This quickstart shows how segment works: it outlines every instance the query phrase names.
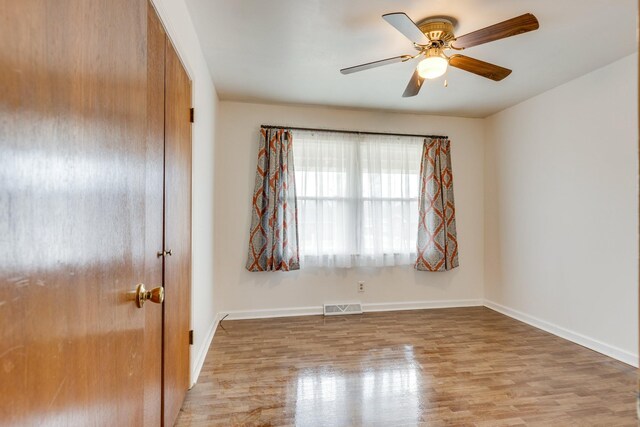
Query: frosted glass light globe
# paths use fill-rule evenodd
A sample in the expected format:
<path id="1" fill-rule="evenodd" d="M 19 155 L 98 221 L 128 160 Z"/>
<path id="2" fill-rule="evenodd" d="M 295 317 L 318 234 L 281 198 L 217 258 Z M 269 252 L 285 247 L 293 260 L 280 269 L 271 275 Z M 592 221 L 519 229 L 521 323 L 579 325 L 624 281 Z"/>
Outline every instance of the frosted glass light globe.
<path id="1" fill-rule="evenodd" d="M 427 79 L 433 79 L 442 76 L 446 72 L 448 65 L 447 59 L 441 56 L 431 56 L 424 59 L 418 64 L 417 69 L 418 72 L 421 77 Z"/>

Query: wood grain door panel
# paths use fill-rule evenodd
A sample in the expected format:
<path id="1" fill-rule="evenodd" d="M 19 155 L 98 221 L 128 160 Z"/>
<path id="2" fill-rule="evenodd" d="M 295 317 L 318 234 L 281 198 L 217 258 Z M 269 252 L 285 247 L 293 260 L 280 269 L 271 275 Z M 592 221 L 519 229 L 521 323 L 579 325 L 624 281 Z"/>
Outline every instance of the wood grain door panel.
<path id="1" fill-rule="evenodd" d="M 158 249 L 147 226 L 158 227 L 158 218 L 148 219 L 149 212 L 161 212 L 161 201 L 147 192 L 157 191 L 157 177 L 162 175 L 162 163 L 158 161 L 157 140 L 148 141 L 147 1 L 143 0 L 71 0 L 56 2 L 41 0 L 1 1 L 0 46 L 0 385 L 0 425 L 147 425 L 144 412 L 145 382 L 144 367 L 155 356 L 145 353 L 145 326 L 149 310 L 140 310 L 126 296 L 140 280 L 150 284 L 159 280 L 160 263 L 148 257 Z"/>
<path id="2" fill-rule="evenodd" d="M 189 386 L 190 355 L 189 350 L 191 267 L 191 127 L 190 118 L 191 96 L 191 83 L 173 46 L 168 40 L 166 44 L 165 115 L 165 224 L 164 244 L 165 250 L 171 250 L 172 255 L 164 257 L 164 284 L 166 297 L 164 307 L 164 360 L 163 364 L 164 426 L 173 426 Z"/>

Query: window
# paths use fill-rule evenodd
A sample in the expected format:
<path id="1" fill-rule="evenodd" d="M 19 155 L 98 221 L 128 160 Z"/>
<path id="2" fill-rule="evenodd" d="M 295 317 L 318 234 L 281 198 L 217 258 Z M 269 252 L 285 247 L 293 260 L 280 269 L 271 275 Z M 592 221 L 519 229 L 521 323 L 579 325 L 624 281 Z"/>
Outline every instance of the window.
<path id="1" fill-rule="evenodd" d="M 386 135 L 353 134 L 337 132 L 296 131 L 294 138 L 294 154 L 298 211 L 298 231 L 301 262 L 308 266 L 330 266 L 335 267 L 400 265 L 413 263 L 415 259 L 418 211 L 419 175 L 423 138 Z"/>

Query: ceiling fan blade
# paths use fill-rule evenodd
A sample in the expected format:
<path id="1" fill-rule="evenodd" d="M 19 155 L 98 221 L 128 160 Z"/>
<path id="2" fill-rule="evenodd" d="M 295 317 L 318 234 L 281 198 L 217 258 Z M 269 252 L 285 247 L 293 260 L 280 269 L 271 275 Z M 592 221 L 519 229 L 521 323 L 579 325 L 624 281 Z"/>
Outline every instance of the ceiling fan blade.
<path id="1" fill-rule="evenodd" d="M 425 78 L 420 77 L 416 68 L 402 96 L 405 97 L 412 97 L 418 94 L 421 88 Z"/>
<path id="2" fill-rule="evenodd" d="M 410 55 L 402 55 L 400 56 L 394 57 L 376 61 L 358 65 L 342 69 L 339 71 L 343 74 L 349 74 L 385 65 L 400 62 L 402 62 L 414 58 Z"/>
<path id="3" fill-rule="evenodd" d="M 536 17 L 532 13 L 528 13 L 493 25 L 467 34 L 456 38 L 452 44 L 456 48 L 466 48 L 490 42 L 539 29 L 539 23 Z"/>
<path id="4" fill-rule="evenodd" d="M 476 74 L 495 81 L 499 81 L 507 77 L 512 71 L 512 70 L 462 55 L 454 55 L 449 58 L 449 65 L 456 68 Z"/>
<path id="5" fill-rule="evenodd" d="M 429 41 L 422 31 L 417 26 L 405 13 L 397 12 L 399 13 L 391 13 L 383 15 L 382 18 L 394 27 L 406 37 L 413 42 L 418 44 L 425 45 L 429 43 Z"/>

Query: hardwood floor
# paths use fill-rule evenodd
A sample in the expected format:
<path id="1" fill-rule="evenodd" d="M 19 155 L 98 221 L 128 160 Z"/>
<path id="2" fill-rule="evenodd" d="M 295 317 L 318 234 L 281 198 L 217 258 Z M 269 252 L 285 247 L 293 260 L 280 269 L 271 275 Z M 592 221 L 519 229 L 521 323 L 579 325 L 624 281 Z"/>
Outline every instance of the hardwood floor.
<path id="1" fill-rule="evenodd" d="M 217 331 L 197 385 L 189 392 L 176 426 L 383 426 L 448 425 L 507 426 L 526 425 L 554 426 L 569 425 L 636 426 L 635 403 L 636 370 L 632 367 L 482 307 L 376 313 L 334 317 L 316 316 L 234 321 L 224 321 Z"/>

